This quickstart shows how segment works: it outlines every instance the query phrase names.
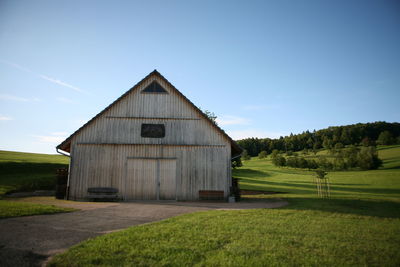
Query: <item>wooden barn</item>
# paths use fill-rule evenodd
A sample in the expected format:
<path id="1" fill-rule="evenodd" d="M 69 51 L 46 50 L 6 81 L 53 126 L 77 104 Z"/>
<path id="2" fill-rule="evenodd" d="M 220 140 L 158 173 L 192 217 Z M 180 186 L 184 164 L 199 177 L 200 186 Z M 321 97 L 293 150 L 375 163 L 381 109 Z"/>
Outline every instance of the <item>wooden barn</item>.
<path id="1" fill-rule="evenodd" d="M 88 198 L 88 188 L 115 188 L 120 199 L 127 200 L 199 200 L 199 191 L 218 192 L 223 191 L 223 197 L 227 198 L 230 192 L 231 180 L 231 159 L 239 155 L 242 150 L 227 134 L 216 125 L 199 109 L 158 72 L 155 70 L 80 128 L 58 146 L 57 151 L 69 152 L 70 160 L 67 196 L 73 200 L 84 200 Z"/>

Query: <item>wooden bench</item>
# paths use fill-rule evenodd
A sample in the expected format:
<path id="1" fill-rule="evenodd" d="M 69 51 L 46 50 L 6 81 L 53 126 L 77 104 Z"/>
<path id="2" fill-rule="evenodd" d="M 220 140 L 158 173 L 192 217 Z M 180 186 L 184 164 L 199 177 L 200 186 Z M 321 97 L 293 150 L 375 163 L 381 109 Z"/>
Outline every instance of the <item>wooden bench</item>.
<path id="1" fill-rule="evenodd" d="M 199 190 L 199 199 L 202 200 L 224 200 L 224 191 L 216 190 Z"/>
<path id="2" fill-rule="evenodd" d="M 98 200 L 106 200 L 113 201 L 118 200 L 118 194 L 117 196 L 118 190 L 119 189 L 108 187 L 90 187 L 92 188 L 88 188 L 87 192 L 88 192 L 87 198 L 93 201 Z"/>

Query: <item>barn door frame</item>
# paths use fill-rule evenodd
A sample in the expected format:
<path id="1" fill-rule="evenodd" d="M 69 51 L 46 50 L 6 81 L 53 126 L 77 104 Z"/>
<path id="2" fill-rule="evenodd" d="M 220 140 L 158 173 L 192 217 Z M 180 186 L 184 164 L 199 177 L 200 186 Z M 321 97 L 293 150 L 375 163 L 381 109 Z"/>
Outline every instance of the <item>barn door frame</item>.
<path id="1" fill-rule="evenodd" d="M 125 201 L 126 199 L 127 186 L 128 176 L 128 170 L 127 165 L 129 160 L 132 159 L 152 160 L 156 160 L 156 177 L 155 181 L 156 193 L 156 200 L 163 200 L 165 199 L 160 199 L 160 187 L 161 189 L 160 172 L 161 168 L 160 167 L 160 161 L 165 160 L 175 160 L 175 172 L 174 176 L 175 182 L 175 196 L 174 200 L 177 200 L 178 195 L 177 192 L 178 187 L 177 182 L 177 158 L 175 157 L 145 157 L 128 157 L 126 158 L 125 167 L 125 183 L 123 197 Z"/>

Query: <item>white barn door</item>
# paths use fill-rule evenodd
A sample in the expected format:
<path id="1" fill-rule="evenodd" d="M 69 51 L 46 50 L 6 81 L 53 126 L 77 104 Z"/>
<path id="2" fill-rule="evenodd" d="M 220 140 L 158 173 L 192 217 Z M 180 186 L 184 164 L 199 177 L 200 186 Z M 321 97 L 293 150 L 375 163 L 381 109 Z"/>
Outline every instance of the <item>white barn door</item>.
<path id="1" fill-rule="evenodd" d="M 132 158 L 128 158 L 126 166 L 126 177 L 124 195 L 124 200 L 176 200 L 176 159 L 152 159 Z"/>

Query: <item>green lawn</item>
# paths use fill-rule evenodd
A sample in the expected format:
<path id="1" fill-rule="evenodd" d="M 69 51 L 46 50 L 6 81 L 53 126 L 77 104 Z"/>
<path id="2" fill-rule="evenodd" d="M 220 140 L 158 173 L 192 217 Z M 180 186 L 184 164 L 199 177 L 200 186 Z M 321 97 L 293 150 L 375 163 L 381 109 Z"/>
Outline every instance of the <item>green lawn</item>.
<path id="1" fill-rule="evenodd" d="M 63 156 L 55 155 L 38 154 L 4 151 L 0 151 L 0 199 L 4 198 L 4 195 L 9 192 L 44 190 L 47 189 L 54 190 L 55 186 L 56 168 L 67 167 L 69 158 Z M 0 200 L 0 218 L 43 214 L 47 214 L 72 211 L 73 209 L 56 207 L 51 205 L 47 205 L 13 201 L 10 199 L 8 200 Z"/>
<path id="2" fill-rule="evenodd" d="M 26 216 L 44 214 L 51 214 L 55 213 L 64 212 L 74 211 L 76 209 L 68 208 L 63 208 L 50 205 L 37 204 L 25 202 L 18 202 L 12 201 L 0 200 L 0 219 L 3 218 L 13 217 Z"/>
<path id="3" fill-rule="evenodd" d="M 392 146 L 388 147 L 382 147 L 378 149 L 379 156 L 384 160 L 383 165 L 379 170 L 361 171 L 345 171 L 329 172 L 327 176 L 329 178 L 332 198 L 349 199 L 364 199 L 393 201 L 400 202 L 400 146 Z M 262 159 L 254 158 L 249 161 L 244 161 L 243 167 L 234 171 L 234 176 L 240 178 L 241 189 L 262 190 L 290 193 L 286 194 L 271 195 L 270 197 L 301 198 L 312 198 L 316 197 L 316 191 L 313 179 L 315 172 L 306 170 L 281 167 L 276 167 L 271 163 L 270 159 Z"/>
<path id="4" fill-rule="evenodd" d="M 371 171 L 330 172 L 328 176 L 332 186 L 332 199 L 317 199 L 313 183 L 313 172 L 308 171 L 273 167 L 269 159 L 246 161 L 243 167 L 234 171 L 234 176 L 239 177 L 241 186 L 246 189 L 286 192 L 279 194 L 254 196 L 258 198 L 284 198 L 289 200 L 290 206 L 278 209 L 268 209 L 225 211 L 210 211 L 184 215 L 155 223 L 132 227 L 122 231 L 98 237 L 79 244 L 52 260 L 49 266 L 183 266 L 316 266 L 400 266 L 400 160 L 400 146 L 380 148 L 379 153 L 384 162 L 382 169 Z"/>
<path id="5" fill-rule="evenodd" d="M 52 155 L 16 152 L 4 151 L 0 151 L 0 197 L 8 192 L 21 191 L 29 191 L 50 189 L 54 189 L 55 185 L 55 172 L 57 168 L 67 167 L 69 158 L 61 155 Z"/>

